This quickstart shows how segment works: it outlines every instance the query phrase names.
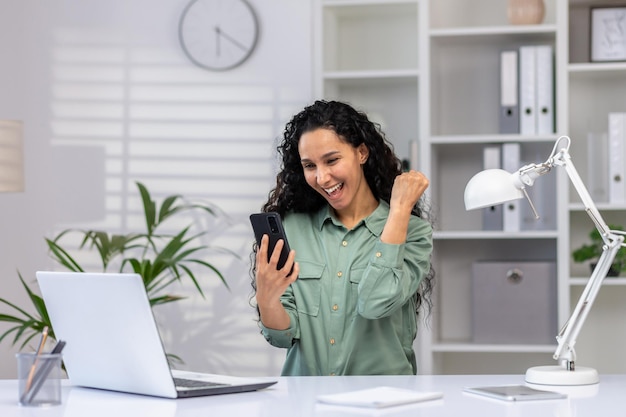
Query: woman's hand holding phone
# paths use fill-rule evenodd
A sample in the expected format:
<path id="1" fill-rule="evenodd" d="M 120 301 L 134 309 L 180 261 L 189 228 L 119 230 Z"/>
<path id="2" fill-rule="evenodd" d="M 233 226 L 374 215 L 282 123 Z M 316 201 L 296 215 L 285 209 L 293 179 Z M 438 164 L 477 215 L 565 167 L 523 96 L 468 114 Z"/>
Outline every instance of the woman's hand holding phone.
<path id="1" fill-rule="evenodd" d="M 285 329 L 289 327 L 290 319 L 281 303 L 280 298 L 285 291 L 297 278 L 299 271 L 299 266 L 295 260 L 295 251 L 289 249 L 279 217 L 276 224 L 276 217 L 267 216 L 271 214 L 262 213 L 263 215 L 252 215 L 251 219 L 258 245 L 256 260 L 256 298 L 263 324 L 268 328 L 279 329 Z"/>
<path id="2" fill-rule="evenodd" d="M 287 240 L 286 234 L 283 227 L 280 215 L 274 212 L 262 213 L 257 213 L 250 215 L 250 220 L 258 246 L 260 247 L 261 243 L 261 238 L 266 234 L 269 238 L 269 247 L 267 255 L 268 262 L 278 241 L 282 240 L 283 244 L 279 253 L 279 257 L 277 265 L 278 269 L 282 268 L 287 260 L 290 250 Z"/>

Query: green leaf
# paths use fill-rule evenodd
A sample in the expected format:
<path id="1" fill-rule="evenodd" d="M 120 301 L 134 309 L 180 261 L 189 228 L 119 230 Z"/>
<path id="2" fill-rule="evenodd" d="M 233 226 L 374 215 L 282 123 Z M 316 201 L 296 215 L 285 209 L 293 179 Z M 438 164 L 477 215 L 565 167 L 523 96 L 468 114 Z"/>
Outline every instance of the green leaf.
<path id="1" fill-rule="evenodd" d="M 40 322 L 43 322 L 49 324 L 50 322 L 49 316 L 43 299 L 32 291 L 25 282 L 20 273 L 18 273 L 20 281 L 21 281 L 32 303 L 35 307 L 38 313 L 41 318 Z M 53 333 L 49 333 L 50 336 L 53 336 Z"/>
<path id="2" fill-rule="evenodd" d="M 155 297 L 150 299 L 150 304 L 153 306 L 160 305 L 184 299 L 184 297 L 169 295 L 165 295 L 163 296 Z"/>
<path id="3" fill-rule="evenodd" d="M 162 223 L 168 218 L 172 216 L 178 212 L 184 209 L 184 206 L 173 206 L 179 198 L 182 198 L 178 195 L 173 195 L 164 199 L 164 200 L 159 211 L 158 225 Z"/>
<path id="4" fill-rule="evenodd" d="M 182 365 L 185 363 L 179 356 L 169 353 L 166 354 L 168 363 L 169 364 L 171 368 L 175 368 L 178 365 Z"/>
<path id="5" fill-rule="evenodd" d="M 188 276 L 192 281 L 197 290 L 202 297 L 205 298 L 205 296 L 193 272 L 188 267 L 184 265 L 180 265 L 181 269 L 185 270 Z"/>
<path id="6" fill-rule="evenodd" d="M 78 272 L 84 272 L 81 266 L 75 261 L 71 255 L 58 244 L 56 240 L 45 239 L 53 258 L 62 265 L 71 271 Z"/>
<path id="7" fill-rule="evenodd" d="M 150 236 L 153 232 L 156 225 L 156 204 L 152 199 L 149 192 L 145 186 L 139 182 L 135 182 L 138 188 L 140 193 L 144 209 L 145 221 L 146 219 L 147 234 Z"/>
<path id="8" fill-rule="evenodd" d="M 24 338 L 22 343 L 20 349 L 24 348 L 33 337 L 42 332 L 44 327 L 48 326 L 50 330 L 50 337 L 54 338 L 54 334 L 50 322 L 43 300 L 30 289 L 18 271 L 19 278 L 31 301 L 42 318 L 38 319 L 23 309 L 3 298 L 0 298 L 0 303 L 8 306 L 23 316 L 21 317 L 16 315 L 4 314 L 0 314 L 0 322 L 14 323 L 17 325 L 10 328 L 0 336 L 0 342 L 13 333 L 12 345 L 16 345 L 20 339 Z"/>
<path id="9" fill-rule="evenodd" d="M 202 265 L 211 270 L 219 277 L 222 282 L 226 287 L 226 288 L 230 290 L 230 288 L 222 273 L 214 266 L 208 262 L 196 259 L 193 259 L 188 262 L 191 262 Z"/>
<path id="10" fill-rule="evenodd" d="M 0 298 L 0 302 L 9 306 L 23 315 L 28 318 L 33 318 L 31 315 L 24 310 L 20 308 L 16 305 L 3 298 Z M 16 316 L 12 316 L 10 317 L 14 317 Z M 23 319 L 19 319 L 22 320 L 23 322 Z"/>

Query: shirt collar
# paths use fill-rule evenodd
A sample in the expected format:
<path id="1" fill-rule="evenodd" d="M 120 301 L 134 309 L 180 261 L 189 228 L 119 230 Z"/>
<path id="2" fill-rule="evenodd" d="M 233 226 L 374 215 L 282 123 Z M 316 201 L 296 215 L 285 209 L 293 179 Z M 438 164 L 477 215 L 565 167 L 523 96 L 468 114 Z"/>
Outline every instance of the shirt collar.
<path id="1" fill-rule="evenodd" d="M 379 205 L 373 212 L 359 223 L 356 227 L 358 227 L 363 223 L 373 235 L 377 236 L 381 235 L 389 213 L 389 204 L 383 200 L 379 200 Z M 316 221 L 317 225 L 320 231 L 326 222 L 330 222 L 337 226 L 344 227 L 335 216 L 331 210 L 329 205 L 326 205 L 318 211 Z"/>

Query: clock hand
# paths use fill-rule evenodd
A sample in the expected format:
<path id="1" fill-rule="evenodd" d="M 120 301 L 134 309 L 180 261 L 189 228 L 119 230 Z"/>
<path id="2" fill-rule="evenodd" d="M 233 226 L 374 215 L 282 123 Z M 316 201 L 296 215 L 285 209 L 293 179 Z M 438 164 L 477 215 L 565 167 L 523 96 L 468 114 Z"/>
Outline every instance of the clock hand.
<path id="1" fill-rule="evenodd" d="M 218 27 L 217 30 L 217 34 L 219 38 L 220 34 L 223 37 L 227 40 L 241 49 L 245 51 L 247 49 L 246 46 L 241 43 L 235 39 L 235 38 L 224 32 Z"/>
<path id="2" fill-rule="evenodd" d="M 221 38 L 220 33 L 221 35 L 221 30 L 219 26 L 217 26 L 214 28 L 216 35 L 216 55 L 219 57 L 221 55 L 220 53 L 221 47 L 220 49 L 221 43 Z"/>

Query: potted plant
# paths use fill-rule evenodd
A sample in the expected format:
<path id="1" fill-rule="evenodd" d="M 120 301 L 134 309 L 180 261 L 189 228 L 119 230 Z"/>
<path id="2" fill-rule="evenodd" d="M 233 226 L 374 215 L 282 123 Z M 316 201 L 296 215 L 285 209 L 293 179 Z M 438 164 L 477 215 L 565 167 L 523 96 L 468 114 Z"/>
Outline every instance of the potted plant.
<path id="1" fill-rule="evenodd" d="M 573 260 L 577 263 L 591 261 L 590 265 L 592 270 L 594 269 L 600 256 L 603 251 L 603 247 L 604 243 L 598 230 L 594 228 L 589 234 L 590 242 L 582 245 L 572 252 Z M 626 270 L 626 248 L 621 248 L 618 251 L 610 269 L 606 276 L 613 276 L 611 277 L 619 276 L 620 272 Z M 613 225 L 608 225 L 611 230 L 624 230 L 621 226 Z"/>
<path id="2" fill-rule="evenodd" d="M 80 272 L 86 271 L 63 245 L 64 241 L 76 233 L 80 239 L 79 250 L 96 250 L 103 271 L 115 270 L 138 273 L 142 277 L 151 305 L 155 306 L 180 300 L 184 297 L 166 292 L 169 286 L 184 279 L 190 280 L 200 295 L 205 297 L 197 277 L 198 270 L 207 270 L 214 274 L 228 287 L 223 275 L 215 266 L 201 258 L 202 252 L 210 248 L 200 241 L 200 237 L 206 234 L 206 230 L 193 233 L 191 224 L 176 233 L 161 232 L 162 225 L 168 220 L 185 211 L 198 210 L 205 214 L 216 216 L 214 209 L 207 204 L 185 202 L 181 195 L 172 195 L 165 198 L 159 207 L 152 198 L 147 188 L 141 183 L 136 182 L 142 201 L 145 220 L 145 231 L 141 233 L 113 234 L 98 230 L 85 230 L 69 229 L 61 232 L 51 239 L 46 239 L 51 257 L 61 265 L 71 271 Z M 18 276 L 34 307 L 35 315 L 29 312 L 4 298 L 0 298 L 0 304 L 10 308 L 11 314 L 0 314 L 0 322 L 7 322 L 14 325 L 0 335 L 0 342 L 11 335 L 13 345 L 21 341 L 20 350 L 34 337 L 39 335 L 47 325 L 49 329 L 49 337 L 55 338 L 45 305 L 41 297 L 29 287 L 18 270 Z"/>

